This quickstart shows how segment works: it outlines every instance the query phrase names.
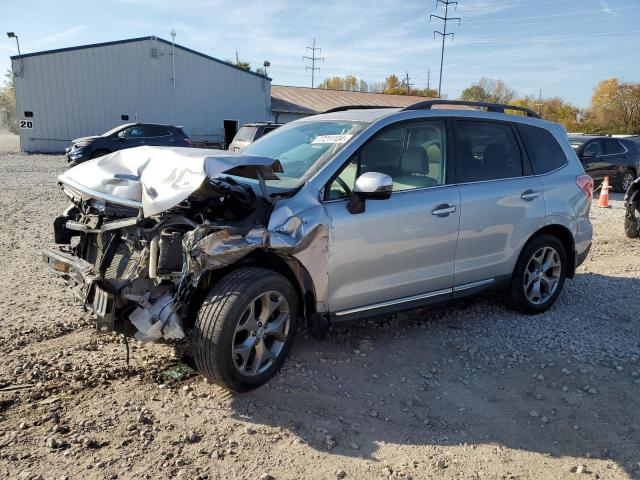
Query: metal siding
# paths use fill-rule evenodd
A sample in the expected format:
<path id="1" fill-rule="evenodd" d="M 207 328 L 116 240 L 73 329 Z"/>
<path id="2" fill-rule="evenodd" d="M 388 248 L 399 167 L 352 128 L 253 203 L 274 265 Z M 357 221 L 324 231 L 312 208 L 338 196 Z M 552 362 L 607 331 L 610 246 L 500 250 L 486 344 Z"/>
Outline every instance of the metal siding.
<path id="1" fill-rule="evenodd" d="M 202 138 L 214 139 L 223 135 L 223 119 L 238 120 L 239 124 L 270 119 L 270 81 L 178 48 L 175 49 L 176 85 L 172 84 L 171 46 L 153 39 L 59 52 L 24 58 L 24 77 L 16 77 L 16 90 L 18 118 L 22 120 L 24 110 L 34 111 L 34 129 L 20 131 L 21 146 L 24 151 L 60 152 L 71 139 L 83 136 L 99 134 L 121 123 L 121 115 L 128 114 L 131 121 L 167 123 L 183 126 L 187 134 Z M 154 45 L 159 49 L 159 58 L 151 58 L 151 49 Z M 19 60 L 14 60 L 14 71 L 19 70 Z"/>

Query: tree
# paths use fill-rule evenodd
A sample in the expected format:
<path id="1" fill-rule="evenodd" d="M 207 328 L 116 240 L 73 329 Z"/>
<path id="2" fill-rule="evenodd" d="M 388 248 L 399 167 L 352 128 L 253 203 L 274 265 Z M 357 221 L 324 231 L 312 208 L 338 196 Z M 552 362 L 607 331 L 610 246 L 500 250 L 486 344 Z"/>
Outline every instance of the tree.
<path id="1" fill-rule="evenodd" d="M 367 83 L 363 80 L 358 80 L 354 75 L 348 75 L 344 77 L 335 76 L 327 78 L 320 84 L 318 88 L 333 90 L 352 91 L 357 91 L 364 92 L 368 91 Z"/>
<path id="2" fill-rule="evenodd" d="M 623 82 L 616 78 L 600 81 L 594 90 L 588 116 L 594 127 L 605 133 L 640 133 L 640 83 L 634 82 Z"/>
<path id="3" fill-rule="evenodd" d="M 7 70 L 5 74 L 5 81 L 0 90 L 0 125 L 7 127 L 14 133 L 18 133 L 18 127 L 16 109 L 14 78 L 13 74 L 11 70 Z"/>
<path id="4" fill-rule="evenodd" d="M 559 97 L 545 98 L 541 98 L 531 95 L 512 101 L 511 104 L 528 108 L 536 112 L 545 119 L 553 122 L 563 124 L 568 131 L 578 131 L 581 127 L 580 123 L 582 116 L 582 112 L 579 108 L 568 102 L 566 102 Z"/>
<path id="5" fill-rule="evenodd" d="M 462 100 L 494 103 L 510 103 L 516 96 L 516 91 L 509 87 L 505 81 L 498 79 L 499 80 L 482 77 L 478 82 L 473 84 L 462 92 L 461 97 Z"/>
<path id="6" fill-rule="evenodd" d="M 251 66 L 249 62 L 241 61 L 242 60 L 234 61 L 236 60 L 227 59 L 226 62 L 236 66 L 237 67 L 247 71 L 251 71 Z"/>
<path id="7" fill-rule="evenodd" d="M 397 75 L 393 74 L 387 76 L 384 82 L 375 82 L 369 83 L 362 79 L 359 79 L 353 75 L 347 75 L 344 77 L 336 76 L 327 78 L 322 81 L 318 88 L 325 89 L 334 90 L 389 94 L 398 95 L 406 95 L 407 91 L 406 86 L 402 83 Z M 411 88 L 409 92 L 410 95 L 436 97 L 438 92 L 433 89 L 415 89 Z"/>
<path id="8" fill-rule="evenodd" d="M 402 95 L 406 94 L 406 88 L 402 86 L 402 84 L 399 79 L 395 74 L 390 74 L 392 75 L 387 76 L 385 80 L 382 93 L 389 94 L 398 95 Z"/>

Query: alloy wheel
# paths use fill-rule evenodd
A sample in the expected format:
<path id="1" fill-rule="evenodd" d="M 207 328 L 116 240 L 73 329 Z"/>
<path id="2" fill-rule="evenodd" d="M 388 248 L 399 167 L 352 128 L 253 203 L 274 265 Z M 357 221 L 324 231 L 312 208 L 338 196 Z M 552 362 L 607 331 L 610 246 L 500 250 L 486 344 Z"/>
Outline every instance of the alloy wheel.
<path id="1" fill-rule="evenodd" d="M 623 192 L 626 192 L 631 186 L 634 180 L 634 175 L 630 172 L 625 172 L 623 175 L 622 182 L 622 186 Z"/>
<path id="2" fill-rule="evenodd" d="M 256 376 L 266 371 L 276 360 L 282 351 L 289 333 L 290 321 L 290 310 L 286 298 L 280 292 L 268 291 L 253 299 L 240 317 L 234 333 L 232 352 L 235 367 L 243 376 Z"/>
<path id="3" fill-rule="evenodd" d="M 524 288 L 526 296 L 531 303 L 539 305 L 547 302 L 553 295 L 559 284 L 562 270 L 560 257 L 557 251 L 551 247 L 544 247 L 535 252 L 528 263 L 524 273 Z"/>

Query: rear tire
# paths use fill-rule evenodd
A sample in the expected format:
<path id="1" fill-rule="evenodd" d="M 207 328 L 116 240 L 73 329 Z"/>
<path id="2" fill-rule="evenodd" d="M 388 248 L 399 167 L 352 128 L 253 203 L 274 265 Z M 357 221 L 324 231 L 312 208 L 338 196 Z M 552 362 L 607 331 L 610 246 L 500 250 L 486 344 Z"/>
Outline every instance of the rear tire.
<path id="1" fill-rule="evenodd" d="M 296 293 L 290 282 L 282 275 L 273 271 L 254 267 L 245 267 L 234 271 L 222 278 L 211 290 L 200 309 L 195 323 L 193 339 L 194 360 L 198 371 L 209 380 L 233 391 L 246 391 L 263 385 L 279 370 L 291 347 L 296 330 L 298 311 L 298 301 Z"/>
<path id="2" fill-rule="evenodd" d="M 549 309 L 555 302 L 561 292 L 565 282 L 568 266 L 566 251 L 561 241 L 557 238 L 548 234 L 539 234 L 527 243 L 521 253 L 514 271 L 511 284 L 506 293 L 507 304 L 516 311 L 527 314 L 539 314 Z"/>
<path id="3" fill-rule="evenodd" d="M 616 180 L 614 185 L 614 189 L 616 192 L 625 193 L 631 185 L 635 179 L 635 174 L 632 169 L 628 169 L 620 175 Z"/>

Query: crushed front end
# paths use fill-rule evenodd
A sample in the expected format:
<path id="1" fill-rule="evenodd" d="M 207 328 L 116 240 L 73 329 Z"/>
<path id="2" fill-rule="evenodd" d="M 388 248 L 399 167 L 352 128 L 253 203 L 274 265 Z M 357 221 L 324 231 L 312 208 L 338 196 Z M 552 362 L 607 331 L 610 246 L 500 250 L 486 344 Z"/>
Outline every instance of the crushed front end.
<path id="1" fill-rule="evenodd" d="M 113 164 L 122 166 L 124 159 L 114 154 L 75 167 L 60 177 L 60 183 L 71 204 L 63 214 L 54 220 L 54 238 L 56 246 L 43 249 L 43 259 L 54 272 L 64 279 L 74 294 L 86 307 L 95 313 L 98 333 L 115 331 L 134 335 L 142 341 L 184 338 L 183 320 L 186 316 L 190 298 L 200 279 L 195 278 L 192 255 L 199 251 L 196 239 L 211 245 L 214 237 L 220 250 L 219 261 L 221 266 L 235 261 L 250 251 L 253 247 L 234 245 L 223 251 L 226 240 L 251 238 L 250 232 L 266 227 L 272 204 L 237 176 L 244 175 L 260 179 L 274 173 L 265 167 L 267 159 L 258 159 L 263 165 L 247 167 L 247 160 L 235 157 L 216 160 L 216 165 L 204 157 L 200 168 L 195 162 L 191 167 L 166 165 L 162 174 L 170 178 L 169 183 L 158 180 L 156 173 L 152 179 L 154 186 L 145 180 L 145 171 L 154 171 L 146 161 L 129 167 L 129 172 L 113 173 Z M 137 153 L 152 159 L 167 153 L 143 150 Z M 222 169 L 227 175 L 213 175 Z M 104 177 L 98 181 L 91 174 Z"/>

